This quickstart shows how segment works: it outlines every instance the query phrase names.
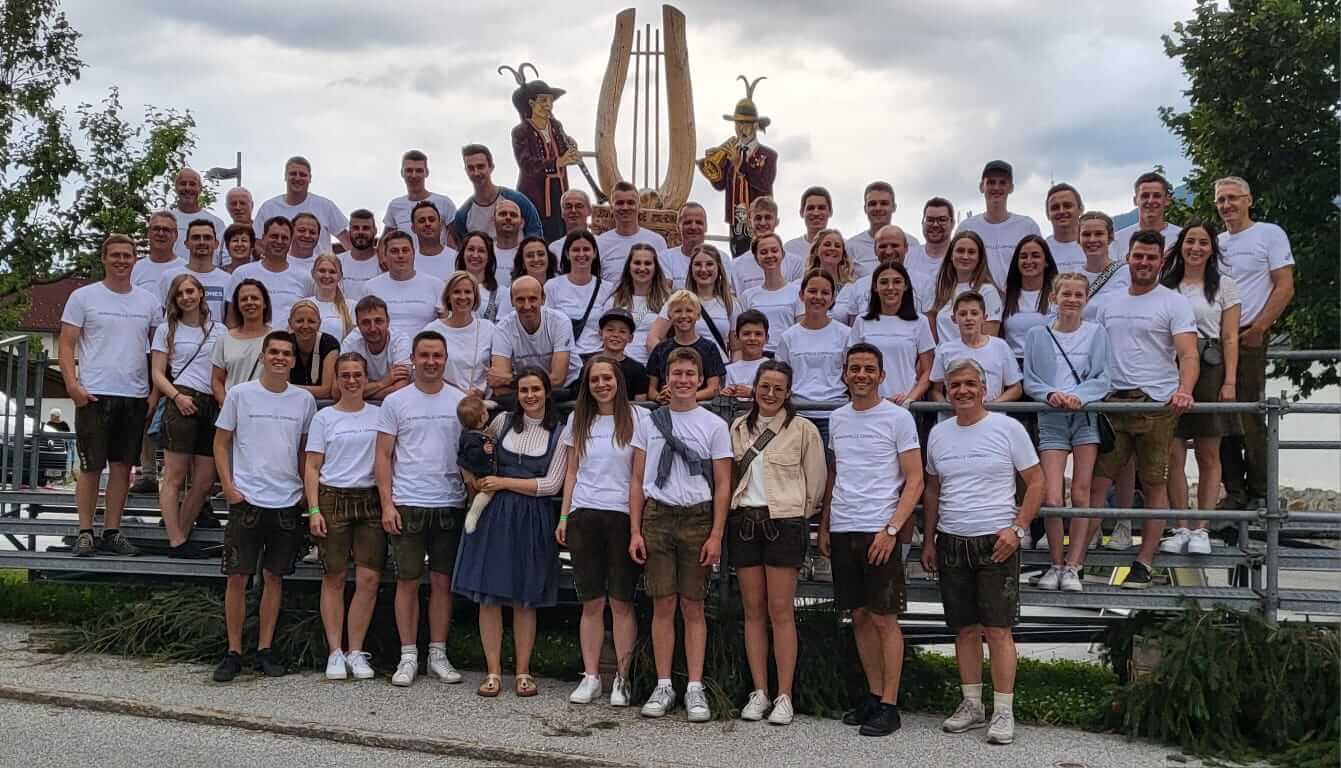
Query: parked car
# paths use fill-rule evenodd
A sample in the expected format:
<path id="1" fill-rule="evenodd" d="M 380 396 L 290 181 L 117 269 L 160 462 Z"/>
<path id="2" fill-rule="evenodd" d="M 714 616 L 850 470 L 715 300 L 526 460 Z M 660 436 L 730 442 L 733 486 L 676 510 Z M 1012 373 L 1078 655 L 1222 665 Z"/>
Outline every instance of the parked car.
<path id="1" fill-rule="evenodd" d="M 52 477 L 58 479 L 64 475 L 67 465 L 67 447 L 64 439 L 42 437 L 35 440 L 34 435 L 41 427 L 32 417 L 22 416 L 23 441 L 21 447 L 17 442 L 19 426 L 18 415 L 11 400 L 0 392 L 0 415 L 8 411 L 8 416 L 0 419 L 0 439 L 0 462 L 4 466 L 3 480 L 4 484 L 15 484 L 16 469 L 20 468 L 17 484 L 29 486 L 45 486 Z M 31 457 L 34 450 L 38 451 L 38 463 L 36 482 L 31 475 Z M 75 438 L 71 432 L 70 441 Z"/>

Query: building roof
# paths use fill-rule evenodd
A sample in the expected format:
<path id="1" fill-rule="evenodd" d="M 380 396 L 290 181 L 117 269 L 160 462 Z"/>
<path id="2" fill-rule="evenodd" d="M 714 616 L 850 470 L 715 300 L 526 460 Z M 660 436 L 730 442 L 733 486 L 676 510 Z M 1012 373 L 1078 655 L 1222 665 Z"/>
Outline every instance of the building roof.
<path id="1" fill-rule="evenodd" d="M 27 291 L 29 304 L 18 324 L 18 330 L 29 332 L 58 334 L 60 330 L 60 319 L 67 300 L 71 293 L 78 288 L 91 283 L 87 278 L 67 277 L 54 282 L 42 284 L 33 284 Z"/>

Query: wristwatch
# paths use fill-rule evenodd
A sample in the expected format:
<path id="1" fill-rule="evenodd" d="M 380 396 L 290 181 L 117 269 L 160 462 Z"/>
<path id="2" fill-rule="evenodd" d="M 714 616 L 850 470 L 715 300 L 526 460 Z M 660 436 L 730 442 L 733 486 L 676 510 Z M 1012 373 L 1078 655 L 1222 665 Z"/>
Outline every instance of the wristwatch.
<path id="1" fill-rule="evenodd" d="M 890 536 L 893 537 L 897 536 L 899 531 L 899 527 L 895 524 L 892 523 L 887 525 L 885 529 L 885 533 Z"/>
<path id="2" fill-rule="evenodd" d="M 1023 541 L 1027 533 L 1027 529 L 1017 524 L 1013 524 L 1009 527 L 1016 535 L 1019 540 Z"/>

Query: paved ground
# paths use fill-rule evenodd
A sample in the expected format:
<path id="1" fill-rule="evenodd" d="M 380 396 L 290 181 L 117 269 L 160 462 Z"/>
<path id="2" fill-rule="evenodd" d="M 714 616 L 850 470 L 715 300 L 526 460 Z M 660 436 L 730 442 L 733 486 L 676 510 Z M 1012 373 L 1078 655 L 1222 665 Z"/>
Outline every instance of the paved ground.
<path id="1" fill-rule="evenodd" d="M 410 690 L 394 688 L 383 678 L 364 682 L 331 683 L 314 672 L 276 680 L 245 676 L 229 686 L 210 683 L 208 667 L 193 665 L 157 665 L 107 657 L 52 658 L 24 650 L 28 627 L 0 624 L 0 687 L 57 693 L 79 701 L 110 697 L 155 706 L 160 715 L 176 712 L 205 713 L 212 718 L 249 718 L 253 724 L 295 725 L 336 732 L 353 729 L 459 745 L 551 753 L 554 762 L 606 761 L 610 764 L 725 766 L 758 765 L 765 754 L 770 767 L 806 766 L 968 765 L 990 763 L 993 768 L 1079 765 L 1094 768 L 1183 765 L 1166 759 L 1177 750 L 1114 736 L 1019 726 L 1015 745 L 991 748 L 982 743 L 983 731 L 956 737 L 939 732 L 939 718 L 906 714 L 902 731 L 886 739 L 863 739 L 836 721 L 800 718 L 788 728 L 738 723 L 688 724 L 681 710 L 662 720 L 644 721 L 634 709 L 567 705 L 569 683 L 541 680 L 542 696 L 523 701 L 508 694 L 488 702 L 473 694 L 479 675 L 469 674 L 464 685 L 447 686 L 421 678 Z M 333 753 L 352 762 L 370 751 L 328 742 L 0 701 L 21 718 L 0 716 L 7 723 L 22 722 L 34 738 L 6 739 L 8 749 L 24 749 L 21 761 L 0 750 L 0 765 L 108 765 L 90 757 L 141 747 L 148 751 L 136 765 L 244 764 L 254 756 L 272 765 L 309 765 Z M 435 765 L 496 765 L 508 758 L 503 752 L 477 754 L 456 762 L 423 762 Z M 408 765 L 423 755 L 400 752 Z M 118 748 L 107 750 L 109 737 Z"/>

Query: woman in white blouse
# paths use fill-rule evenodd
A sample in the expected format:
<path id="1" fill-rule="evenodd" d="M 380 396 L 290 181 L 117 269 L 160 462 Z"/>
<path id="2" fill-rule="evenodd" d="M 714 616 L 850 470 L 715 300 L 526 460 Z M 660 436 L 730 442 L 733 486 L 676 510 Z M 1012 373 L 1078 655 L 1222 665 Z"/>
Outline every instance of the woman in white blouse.
<path id="1" fill-rule="evenodd" d="M 459 271 L 449 276 L 443 291 L 442 304 L 446 309 L 446 316 L 429 323 L 424 329 L 438 332 L 446 339 L 448 354 L 444 374 L 445 380 L 467 394 L 483 397 L 487 387 L 487 376 L 491 359 L 495 324 L 476 315 L 480 302 L 479 286 L 469 272 Z"/>

